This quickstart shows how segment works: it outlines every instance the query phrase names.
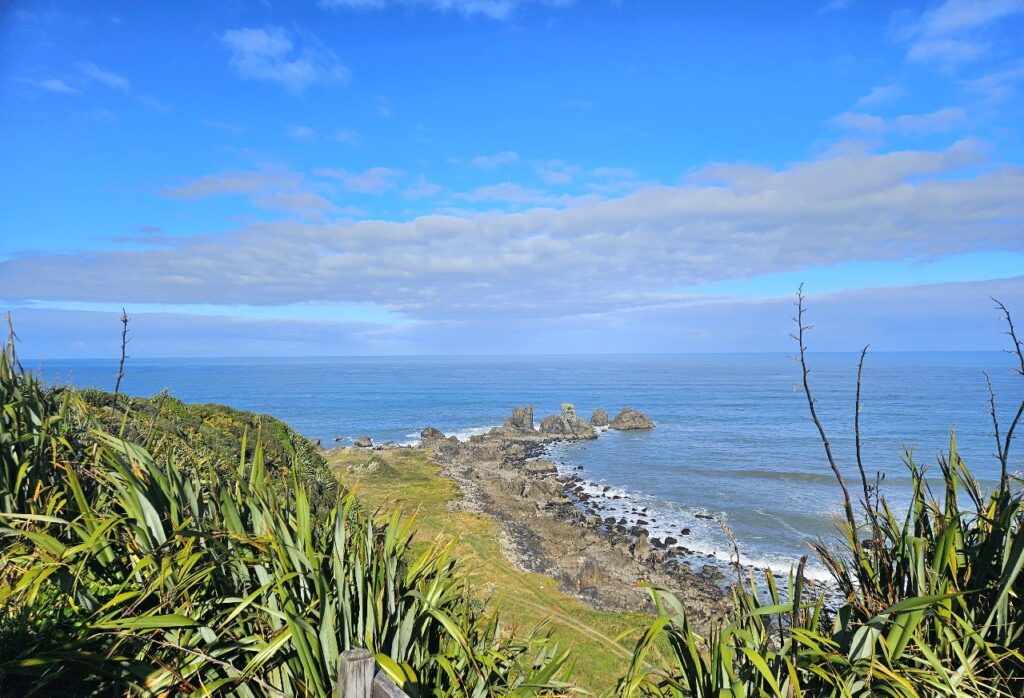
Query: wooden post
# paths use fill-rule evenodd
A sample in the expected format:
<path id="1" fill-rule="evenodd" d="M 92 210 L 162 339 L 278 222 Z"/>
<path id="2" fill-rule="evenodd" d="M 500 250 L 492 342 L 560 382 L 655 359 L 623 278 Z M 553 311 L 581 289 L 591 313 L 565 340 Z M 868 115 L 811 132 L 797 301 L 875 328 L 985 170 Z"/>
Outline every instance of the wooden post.
<path id="1" fill-rule="evenodd" d="M 408 695 L 404 692 L 381 671 L 375 677 L 373 683 L 373 691 L 372 698 L 409 698 Z"/>
<path id="2" fill-rule="evenodd" d="M 375 661 L 373 655 L 365 649 L 354 649 L 343 652 L 339 659 L 339 670 L 336 691 L 337 698 L 371 698 L 375 667 Z"/>

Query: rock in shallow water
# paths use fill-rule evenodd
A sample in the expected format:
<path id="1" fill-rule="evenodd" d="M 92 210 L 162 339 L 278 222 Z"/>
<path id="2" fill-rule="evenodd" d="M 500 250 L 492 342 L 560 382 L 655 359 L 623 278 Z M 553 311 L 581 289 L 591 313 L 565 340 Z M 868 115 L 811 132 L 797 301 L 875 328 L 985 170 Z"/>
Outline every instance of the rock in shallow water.
<path id="1" fill-rule="evenodd" d="M 590 421 L 591 426 L 596 427 L 604 427 L 609 425 L 609 419 L 607 414 L 604 409 L 598 407 L 592 414 Z"/>
<path id="2" fill-rule="evenodd" d="M 442 439 L 445 438 L 445 434 L 441 431 L 429 425 L 420 432 L 421 439 L 426 440 Z"/>
<path id="3" fill-rule="evenodd" d="M 354 445 L 358 447 L 365 448 L 369 448 L 373 446 L 372 439 L 367 435 L 361 435 L 354 440 Z"/>
<path id="4" fill-rule="evenodd" d="M 561 414 L 549 416 L 543 419 L 540 425 L 540 431 L 546 435 L 570 440 L 581 439 L 597 439 L 597 434 L 593 427 L 577 416 L 571 405 L 565 405 Z"/>
<path id="5" fill-rule="evenodd" d="M 650 429 L 654 428 L 655 424 L 648 416 L 641 412 L 630 407 L 626 407 L 613 419 L 609 425 L 611 429 L 622 430 L 631 430 Z"/>
<path id="6" fill-rule="evenodd" d="M 504 423 L 504 428 L 519 431 L 534 432 L 534 416 L 532 404 L 527 406 L 514 408 L 511 417 L 506 419 Z"/>

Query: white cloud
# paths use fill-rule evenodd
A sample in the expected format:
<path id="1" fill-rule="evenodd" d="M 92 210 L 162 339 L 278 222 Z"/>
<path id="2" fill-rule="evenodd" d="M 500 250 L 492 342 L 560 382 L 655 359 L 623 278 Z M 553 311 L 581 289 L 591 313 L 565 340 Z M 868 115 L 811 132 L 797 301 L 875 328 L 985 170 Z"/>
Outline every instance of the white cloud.
<path id="1" fill-rule="evenodd" d="M 333 52 L 323 47 L 310 35 L 305 35 L 306 45 L 300 48 L 296 47 L 289 33 L 282 28 L 270 26 L 265 28 L 245 28 L 227 31 L 220 37 L 231 53 L 230 65 L 245 79 L 277 83 L 298 94 L 314 84 L 348 81 L 350 75 L 349 70 L 339 62 Z"/>
<path id="2" fill-rule="evenodd" d="M 875 106 L 895 100 L 906 94 L 905 89 L 900 85 L 896 83 L 881 85 L 875 87 L 865 95 L 858 99 L 854 106 L 858 109 Z"/>
<path id="3" fill-rule="evenodd" d="M 471 201 L 505 201 L 529 208 L 516 212 L 421 216 L 409 221 L 370 220 L 324 223 L 284 220 L 251 224 L 227 234 L 181 239 L 165 250 L 86 251 L 24 255 L 0 262 L 0 298 L 137 302 L 277 304 L 315 302 L 371 302 L 414 319 L 547 318 L 630 310 L 680 302 L 680 288 L 853 261 L 892 261 L 946 257 L 966 252 L 1024 250 L 1020 228 L 1024 219 L 1024 168 L 986 164 L 980 145 L 966 141 L 938 151 L 909 150 L 877 154 L 849 151 L 779 169 L 749 165 L 724 164 L 707 167 L 675 186 L 650 186 L 614 199 L 556 197 L 508 183 L 459 195 Z M 298 196 L 273 199 L 274 194 L 316 193 L 318 184 L 286 171 L 230 172 L 185 183 L 168 194 L 188 198 L 233 193 L 248 197 L 257 205 L 317 207 L 316 200 L 301 202 Z M 319 173 L 375 192 L 388 177 L 370 170 L 362 173 Z"/>
<path id="4" fill-rule="evenodd" d="M 494 169 L 499 167 L 518 163 L 520 159 L 519 155 L 514 151 L 503 151 L 490 155 L 480 155 L 473 158 L 468 162 L 470 166 L 483 169 Z"/>
<path id="5" fill-rule="evenodd" d="M 909 39 L 908 60 L 919 62 L 932 62 L 950 66 L 973 62 L 988 52 L 990 48 L 983 31 L 996 22 L 1012 15 L 1024 12 L 1024 4 L 1016 0 L 946 0 L 937 6 L 923 13 L 917 21 L 903 29 L 903 34 Z"/>
<path id="6" fill-rule="evenodd" d="M 474 202 L 496 201 L 519 205 L 530 205 L 553 206 L 566 203 L 570 197 L 560 196 L 554 196 L 543 190 L 527 188 L 513 182 L 503 182 L 495 185 L 480 186 L 468 192 L 457 194 L 456 198 Z"/>
<path id="7" fill-rule="evenodd" d="M 845 112 L 834 117 L 833 122 L 844 128 L 880 134 L 887 133 L 895 133 L 903 135 L 925 135 L 949 132 L 964 127 L 968 121 L 966 111 L 958 107 L 947 107 L 929 113 L 901 115 L 887 120 L 877 115 L 855 112 Z"/>
<path id="8" fill-rule="evenodd" d="M 75 94 L 81 91 L 67 84 L 64 80 L 52 78 L 38 81 L 28 81 L 38 87 L 46 90 L 52 92 L 64 94 Z"/>
<path id="9" fill-rule="evenodd" d="M 437 196 L 443 189 L 441 186 L 429 181 L 423 174 L 418 174 L 415 181 L 411 186 L 405 188 L 402 192 L 403 197 L 410 199 L 428 198 Z"/>
<path id="10" fill-rule="evenodd" d="M 170 198 L 192 200 L 218 196 L 246 196 L 255 207 L 299 214 L 307 219 L 320 220 L 325 212 L 335 209 L 333 204 L 311 188 L 302 175 L 283 168 L 267 168 L 260 170 L 238 170 L 194 178 L 174 187 L 166 188 L 160 193 Z"/>
<path id="11" fill-rule="evenodd" d="M 1016 94 L 1016 84 L 1024 81 L 1024 60 L 1019 60 L 1014 64 L 1004 69 L 996 71 L 975 79 L 967 80 L 962 83 L 967 89 L 983 96 L 993 102 L 998 102 L 1009 98 Z"/>
<path id="12" fill-rule="evenodd" d="M 360 172 L 353 172 L 342 169 L 332 169 L 324 168 L 313 170 L 319 176 L 337 180 L 345 190 L 358 193 L 380 195 L 397 186 L 397 180 L 405 174 L 400 170 L 384 167 L 372 167 Z"/>
<path id="13" fill-rule="evenodd" d="M 915 115 L 902 115 L 892 120 L 890 125 L 891 129 L 897 132 L 907 134 L 929 134 L 949 132 L 965 126 L 967 122 L 967 114 L 963 108 L 955 107 L 946 107 L 930 113 Z"/>
<path id="14" fill-rule="evenodd" d="M 934 9 L 926 13 L 921 20 L 921 33 L 928 36 L 945 35 L 979 28 L 1010 15 L 1024 12 L 1024 5 L 1018 0 L 947 0 Z"/>
<path id="15" fill-rule="evenodd" d="M 126 78 L 113 72 L 102 69 L 92 63 L 78 63 L 79 70 L 86 76 L 111 88 L 119 90 L 123 92 L 128 92 L 131 87 L 130 81 Z"/>
<path id="16" fill-rule="evenodd" d="M 522 4 L 522 0 L 320 0 L 320 6 L 338 9 L 365 10 L 378 10 L 393 6 L 421 7 L 442 12 L 452 12 L 468 16 L 478 15 L 498 20 L 507 19 L 517 5 Z M 565 4 L 562 2 L 556 2 L 547 4 Z"/>
<path id="17" fill-rule="evenodd" d="M 550 185 L 565 184 L 571 183 L 576 176 L 582 171 L 582 168 L 576 165 L 572 165 L 559 160 L 550 160 L 550 161 L 535 163 L 534 168 L 541 180 Z"/>
<path id="18" fill-rule="evenodd" d="M 936 62 L 948 64 L 958 64 L 971 62 L 978 59 L 987 52 L 987 46 L 978 42 L 958 39 L 928 39 L 915 42 L 908 51 L 908 59 L 917 62 Z"/>

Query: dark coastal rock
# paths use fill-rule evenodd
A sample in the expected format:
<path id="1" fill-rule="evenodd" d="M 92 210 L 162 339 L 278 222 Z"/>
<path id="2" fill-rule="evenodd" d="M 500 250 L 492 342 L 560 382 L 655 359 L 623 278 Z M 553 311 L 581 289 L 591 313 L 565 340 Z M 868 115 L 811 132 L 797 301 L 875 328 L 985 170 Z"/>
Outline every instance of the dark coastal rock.
<path id="1" fill-rule="evenodd" d="M 635 559 L 644 559 L 648 557 L 651 551 L 646 532 L 642 532 L 637 538 L 631 547 L 631 551 Z"/>
<path id="2" fill-rule="evenodd" d="M 650 429 L 654 428 L 655 424 L 648 416 L 641 412 L 629 407 L 625 407 L 610 423 L 609 428 L 619 430 L 631 430 Z"/>
<path id="3" fill-rule="evenodd" d="M 445 434 L 441 431 L 429 425 L 420 432 L 420 436 L 422 440 L 436 440 L 445 438 Z"/>
<path id="4" fill-rule="evenodd" d="M 605 427 L 609 425 L 609 419 L 605 410 L 601 408 L 597 408 L 592 414 L 590 421 L 591 426 L 596 427 Z"/>
<path id="5" fill-rule="evenodd" d="M 373 442 L 371 438 L 367 435 L 361 435 L 354 440 L 354 445 L 361 448 L 370 448 L 373 446 Z"/>
<path id="6" fill-rule="evenodd" d="M 514 408 L 511 416 L 504 421 L 504 428 L 507 430 L 530 432 L 535 431 L 534 426 L 534 416 L 532 404 L 527 406 Z"/>
<path id="7" fill-rule="evenodd" d="M 445 465 L 451 463 L 460 455 L 462 446 L 456 437 L 452 436 L 445 439 L 438 440 L 435 444 L 433 454 L 433 459 L 440 464 Z"/>
<path id="8" fill-rule="evenodd" d="M 576 415 L 574 407 L 570 404 L 563 404 L 561 414 L 545 417 L 540 424 L 540 431 L 545 435 L 568 440 L 594 439 L 598 437 L 594 428 Z"/>
<path id="9" fill-rule="evenodd" d="M 557 467 L 553 462 L 543 459 L 537 459 L 525 463 L 524 468 L 529 474 L 551 474 L 557 472 Z"/>

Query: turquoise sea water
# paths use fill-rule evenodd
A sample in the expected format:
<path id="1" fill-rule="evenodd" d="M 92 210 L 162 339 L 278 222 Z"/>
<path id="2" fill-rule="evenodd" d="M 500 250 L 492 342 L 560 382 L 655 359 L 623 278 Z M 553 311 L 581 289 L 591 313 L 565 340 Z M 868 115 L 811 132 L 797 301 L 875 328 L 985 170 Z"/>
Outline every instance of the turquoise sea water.
<path id="1" fill-rule="evenodd" d="M 716 513 L 735 531 L 745 560 L 782 569 L 806 551 L 808 538 L 831 535 L 839 495 L 799 388 L 799 366 L 786 354 L 505 357 L 446 357 L 170 360 L 129 359 L 123 390 L 145 396 L 166 388 L 185 401 L 221 403 L 275 415 L 324 444 L 365 433 L 377 440 L 415 441 L 421 428 L 431 425 L 463 437 L 501 423 L 515 405 L 533 404 L 537 418 L 558 411 L 562 402 L 573 402 L 581 415 L 603 406 L 612 416 L 625 405 L 641 409 L 654 419 L 658 428 L 649 432 L 604 432 L 597 441 L 556 446 L 551 456 L 600 487 L 609 486 L 626 497 L 608 504 L 619 508 L 649 507 L 653 535 L 677 535 L 683 527 L 691 532 L 682 542 L 695 550 L 727 557 L 726 541 L 717 524 L 696 514 Z M 984 486 L 998 477 L 983 371 L 992 377 L 1005 417 L 1024 394 L 1024 380 L 1012 376 L 1009 355 L 993 353 L 869 353 L 864 376 L 862 419 L 865 460 L 870 472 L 883 471 L 887 495 L 898 504 L 908 484 L 901 449 L 910 447 L 919 463 L 931 465 L 948 446 L 950 428 L 956 426 L 960 450 Z M 811 354 L 812 378 L 818 409 L 843 468 L 854 477 L 853 422 L 856 354 Z M 66 360 L 38 365 L 48 381 L 112 389 L 116 368 L 114 360 Z M 1024 443 L 1018 444 L 1011 469 L 1024 469 Z"/>

